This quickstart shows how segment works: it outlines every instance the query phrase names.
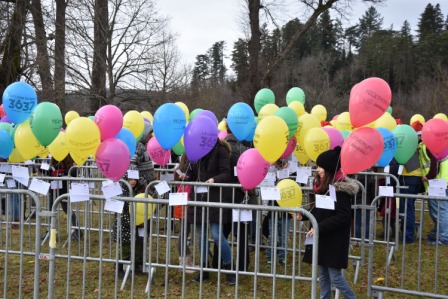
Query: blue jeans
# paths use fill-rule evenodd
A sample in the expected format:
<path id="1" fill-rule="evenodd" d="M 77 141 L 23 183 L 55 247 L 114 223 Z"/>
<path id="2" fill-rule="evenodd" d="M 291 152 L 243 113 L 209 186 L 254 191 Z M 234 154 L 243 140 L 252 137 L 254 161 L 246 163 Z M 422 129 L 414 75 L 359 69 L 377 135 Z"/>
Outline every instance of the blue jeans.
<path id="1" fill-rule="evenodd" d="M 321 299 L 331 299 L 331 283 L 335 286 L 346 299 L 356 299 L 356 296 L 345 279 L 342 275 L 340 269 L 331 268 L 329 267 L 319 266 L 320 272 L 320 287 L 321 291 L 320 296 Z"/>
<path id="2" fill-rule="evenodd" d="M 8 194 L 9 207 L 9 211 L 11 219 L 11 221 L 19 221 L 20 215 L 19 202 L 19 198 L 18 194 Z"/>
<path id="3" fill-rule="evenodd" d="M 221 228 L 221 231 L 218 223 L 210 223 L 210 230 L 216 247 L 221 243 L 220 249 L 221 253 L 221 258 L 224 264 L 231 264 L 231 252 L 230 247 L 228 241 L 224 235 Z M 209 251 L 208 232 L 208 225 L 205 223 L 203 228 L 201 224 L 196 226 L 198 234 L 200 254 L 201 254 L 201 261 L 203 265 L 207 265 L 208 255 Z"/>
<path id="4" fill-rule="evenodd" d="M 434 224 L 434 228 L 429 232 L 428 239 L 431 241 L 435 241 L 438 236 L 438 241 L 448 245 L 448 205 L 447 201 L 428 200 L 429 213 L 432 220 Z M 447 197 L 448 195 L 448 189 L 447 191 Z M 437 230 L 438 227 L 438 232 Z"/>
<path id="5" fill-rule="evenodd" d="M 270 231 L 268 239 L 268 248 L 266 254 L 267 260 L 271 260 L 274 251 L 275 240 L 278 248 L 277 251 L 279 260 L 285 260 L 288 243 L 289 230 L 290 226 L 290 221 L 288 213 L 272 213 L 269 219 L 269 229 Z M 276 215 L 278 215 L 277 222 L 275 221 Z"/>
<path id="6" fill-rule="evenodd" d="M 405 218 L 406 226 L 404 230 L 402 222 L 402 230 L 405 236 L 405 243 L 415 243 L 414 233 L 415 234 L 415 198 L 400 198 L 400 206 L 399 211 L 402 216 L 405 212 Z M 410 194 L 417 195 L 419 192 L 422 185 L 421 177 L 413 176 L 401 176 L 400 182 L 403 186 L 407 186 L 409 188 L 402 191 L 405 194 Z"/>

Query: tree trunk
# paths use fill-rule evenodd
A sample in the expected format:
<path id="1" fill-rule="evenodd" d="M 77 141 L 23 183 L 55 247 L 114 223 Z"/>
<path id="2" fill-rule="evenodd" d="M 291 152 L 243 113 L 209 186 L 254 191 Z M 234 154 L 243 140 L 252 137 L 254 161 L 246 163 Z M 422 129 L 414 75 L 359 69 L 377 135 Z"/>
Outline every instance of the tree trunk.
<path id="1" fill-rule="evenodd" d="M 101 107 L 106 98 L 106 68 L 107 46 L 108 20 L 108 0 L 95 0 L 94 27 L 94 50 L 93 57 L 92 76 L 91 80 L 92 84 L 91 97 L 91 112 L 93 113 Z"/>
<path id="2" fill-rule="evenodd" d="M 40 77 L 42 86 L 41 94 L 41 98 L 46 101 L 54 102 L 54 93 L 53 80 L 51 74 L 49 58 L 47 46 L 47 40 L 44 22 L 42 12 L 42 5 L 40 0 L 32 0 L 31 11 L 33 18 L 34 25 L 35 31 L 35 42 L 37 51 L 36 60 L 37 67 L 37 71 Z"/>
<path id="3" fill-rule="evenodd" d="M 260 0 L 249 0 L 249 17 L 250 23 L 251 37 L 248 43 L 249 61 L 249 97 L 246 102 L 253 106 L 253 100 L 256 94 L 261 87 L 260 83 L 259 60 L 259 54 L 261 50 L 261 45 L 260 41 L 261 33 L 259 24 L 259 20 Z"/>
<path id="4" fill-rule="evenodd" d="M 67 3 L 63 0 L 56 0 L 56 13 L 55 36 L 55 51 L 54 58 L 55 62 L 54 81 L 55 99 L 55 103 L 58 105 L 62 112 L 65 112 L 65 80 L 66 76 L 65 69 L 65 55 L 66 33 L 66 23 L 65 25 L 66 17 L 66 11 Z"/>
<path id="5" fill-rule="evenodd" d="M 21 45 L 21 41 L 26 19 L 27 6 L 29 2 L 28 0 L 17 0 L 13 16 L 8 28 L 8 32 L 4 41 L 0 46 L 0 53 L 3 53 L 3 58 L 0 67 L 0 94 L 1 96 L 8 85 L 18 80 L 21 72 L 20 67 Z M 0 96 L 0 103 L 2 103 L 2 99 Z"/>

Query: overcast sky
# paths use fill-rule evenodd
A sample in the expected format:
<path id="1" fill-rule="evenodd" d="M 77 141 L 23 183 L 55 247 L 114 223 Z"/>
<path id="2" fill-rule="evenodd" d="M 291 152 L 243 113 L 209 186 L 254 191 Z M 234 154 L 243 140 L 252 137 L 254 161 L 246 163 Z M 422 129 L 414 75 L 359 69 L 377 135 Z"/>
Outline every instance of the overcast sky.
<path id="1" fill-rule="evenodd" d="M 245 0 L 157 0 L 160 14 L 170 17 L 170 30 L 178 35 L 178 46 L 184 61 L 193 66 L 196 55 L 203 54 L 216 42 L 223 40 L 227 43 L 226 55 L 229 55 L 233 47 L 233 43 L 239 38 L 243 37 L 238 21 L 242 14 L 241 6 Z M 411 0 L 386 0 L 384 4 L 375 7 L 383 18 L 383 27 L 388 28 L 393 24 L 395 29 L 399 29 L 406 19 L 411 25 L 414 30 L 421 14 L 428 3 L 435 4 L 440 3 L 442 12 L 446 18 L 448 11 L 448 5 L 445 1 Z M 351 25 L 355 25 L 371 4 L 365 4 L 358 0 L 354 0 L 351 15 L 348 19 Z M 295 17 L 304 22 L 303 10 L 299 11 L 296 0 L 283 0 L 289 4 L 290 9 L 283 14 L 284 20 L 289 20 Z"/>

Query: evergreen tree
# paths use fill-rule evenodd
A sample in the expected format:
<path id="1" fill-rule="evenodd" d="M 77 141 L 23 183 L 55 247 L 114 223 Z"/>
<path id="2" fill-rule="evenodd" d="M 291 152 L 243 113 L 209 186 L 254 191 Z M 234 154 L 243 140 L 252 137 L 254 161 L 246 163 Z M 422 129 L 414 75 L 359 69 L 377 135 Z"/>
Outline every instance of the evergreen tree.
<path id="1" fill-rule="evenodd" d="M 224 64 L 224 57 L 225 41 L 219 41 L 214 44 L 207 52 L 208 56 L 208 60 L 210 64 L 208 68 L 210 73 L 210 79 L 213 86 L 216 86 L 225 83 L 226 68 Z"/>
<path id="2" fill-rule="evenodd" d="M 443 19 L 443 15 L 441 12 L 439 3 L 435 6 L 429 3 L 426 7 L 423 13 L 421 14 L 418 25 L 418 29 L 417 29 L 419 40 L 421 40 L 431 34 L 436 34 L 436 35 L 440 34 L 443 30 L 444 24 Z"/>
<path id="3" fill-rule="evenodd" d="M 360 38 L 360 42 L 361 46 L 365 41 L 373 35 L 373 33 L 381 29 L 383 21 L 383 17 L 378 12 L 375 7 L 371 6 L 362 17 L 359 21 L 358 32 Z"/>
<path id="4" fill-rule="evenodd" d="M 249 59 L 248 46 L 247 42 L 240 38 L 234 44 L 231 59 L 232 62 L 231 67 L 234 71 L 236 75 L 236 79 L 237 85 L 241 85 L 248 78 L 249 64 Z"/>

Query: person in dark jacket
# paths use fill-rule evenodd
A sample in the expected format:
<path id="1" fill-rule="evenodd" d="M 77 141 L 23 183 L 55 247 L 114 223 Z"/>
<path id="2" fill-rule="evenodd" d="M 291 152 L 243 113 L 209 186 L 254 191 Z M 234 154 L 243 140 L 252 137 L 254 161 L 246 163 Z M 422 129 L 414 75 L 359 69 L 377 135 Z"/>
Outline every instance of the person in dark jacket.
<path id="1" fill-rule="evenodd" d="M 187 211 L 187 223 L 192 223 L 196 225 L 199 241 L 199 245 L 201 257 L 201 262 L 204 268 L 208 266 L 208 262 L 209 242 L 207 241 L 208 231 L 208 224 L 210 224 L 210 229 L 215 245 L 220 245 L 221 256 L 224 269 L 231 269 L 231 252 L 229 244 L 223 233 L 221 224 L 224 225 L 232 222 L 232 209 L 207 208 L 197 207 L 199 208 L 189 208 Z M 180 178 L 190 181 L 210 183 L 228 183 L 230 178 L 230 147 L 228 143 L 219 139 L 212 150 L 206 155 L 191 165 L 186 174 Z M 217 187 L 210 187 L 207 193 L 198 192 L 199 188 L 195 188 L 194 192 L 191 197 L 191 201 L 230 203 L 232 197 L 227 195 L 229 192 L 225 188 L 221 189 Z M 197 282 L 209 278 L 209 273 L 205 271 L 193 280 Z M 227 273 L 226 278 L 226 282 L 231 285 L 235 284 L 235 276 Z"/>
<path id="2" fill-rule="evenodd" d="M 319 230 L 318 249 L 318 263 L 320 271 L 320 278 L 321 298 L 331 298 L 331 283 L 343 294 L 344 298 L 356 298 L 356 296 L 343 276 L 340 269 L 346 269 L 348 265 L 348 259 L 350 238 L 351 216 L 351 200 L 358 191 L 359 187 L 357 183 L 352 179 L 347 178 L 340 169 L 340 146 L 320 154 L 316 160 L 317 168 L 313 187 L 316 195 L 315 206 L 310 211 L 317 221 Z M 336 193 L 336 199 L 331 198 L 329 195 L 330 184 L 334 186 Z M 311 255 L 305 253 L 304 262 L 311 263 L 313 259 Z M 307 237 L 312 237 L 315 229 L 311 228 L 307 233 Z M 298 220 L 303 220 L 302 215 L 298 214 Z M 328 201 L 333 202 L 328 205 Z"/>

